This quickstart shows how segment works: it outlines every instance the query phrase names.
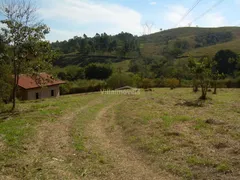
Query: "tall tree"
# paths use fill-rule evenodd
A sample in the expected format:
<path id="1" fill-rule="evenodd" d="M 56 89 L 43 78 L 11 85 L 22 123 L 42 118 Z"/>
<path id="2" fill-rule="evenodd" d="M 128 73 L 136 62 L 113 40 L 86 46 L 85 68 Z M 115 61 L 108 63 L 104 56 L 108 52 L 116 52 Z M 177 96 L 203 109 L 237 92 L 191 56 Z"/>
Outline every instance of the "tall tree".
<path id="1" fill-rule="evenodd" d="M 0 34 L 0 105 L 2 101 L 6 103 L 10 100 L 11 88 L 11 71 L 10 66 L 7 61 L 7 57 L 5 55 L 6 50 L 7 52 L 7 48 L 3 41 L 3 38 Z"/>
<path id="2" fill-rule="evenodd" d="M 35 4 L 30 1 L 32 0 L 6 0 L 1 3 L 0 9 L 1 13 L 5 18 L 5 20 L 2 20 L 1 23 L 5 24 L 7 28 L 2 28 L 4 35 L 4 42 L 10 47 L 10 51 L 5 54 L 8 58 L 9 62 L 12 66 L 12 71 L 14 75 L 13 87 L 12 93 L 13 103 L 12 110 L 14 110 L 16 105 L 16 96 L 17 92 L 19 77 L 21 73 L 35 74 L 42 71 L 51 65 L 51 61 L 52 57 L 50 43 L 44 40 L 46 34 L 49 33 L 49 28 L 44 24 L 37 22 L 36 11 Z"/>

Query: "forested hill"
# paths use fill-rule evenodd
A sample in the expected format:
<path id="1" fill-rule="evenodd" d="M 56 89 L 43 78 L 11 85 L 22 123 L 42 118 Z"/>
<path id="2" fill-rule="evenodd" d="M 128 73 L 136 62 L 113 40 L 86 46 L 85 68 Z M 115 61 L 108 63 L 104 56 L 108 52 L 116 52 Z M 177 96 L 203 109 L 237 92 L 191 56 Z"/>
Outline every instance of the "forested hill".
<path id="1" fill-rule="evenodd" d="M 192 56 L 198 57 L 205 56 L 209 56 L 213 57 L 219 50 L 225 49 L 229 49 L 239 54 L 240 52 L 240 27 L 230 27 L 210 28 L 188 27 L 180 28 L 166 30 L 148 35 L 138 37 L 131 34 L 122 32 L 122 33 L 112 36 L 105 33 L 97 34 L 91 38 L 86 36 L 80 37 L 75 36 L 71 39 L 60 42 L 56 42 L 52 43 L 52 48 L 62 53 L 61 58 L 54 63 L 59 66 L 76 65 L 84 66 L 90 63 L 98 62 L 103 63 L 121 61 L 125 59 L 135 59 L 140 57 L 160 57 L 164 56 L 168 59 L 175 59 L 183 57 Z"/>
<path id="2" fill-rule="evenodd" d="M 176 54 L 181 56 L 182 55 L 203 56 L 205 55 L 214 56 L 217 51 L 224 49 L 229 49 L 235 51 L 236 53 L 240 53 L 240 27 L 229 27 L 211 28 L 189 27 L 185 27 L 183 28 L 179 28 L 167 30 L 160 32 L 144 36 L 139 37 L 139 41 L 142 45 L 142 49 L 141 49 L 144 54 L 149 55 L 155 54 L 156 55 L 161 54 L 167 50 L 175 51 Z"/>

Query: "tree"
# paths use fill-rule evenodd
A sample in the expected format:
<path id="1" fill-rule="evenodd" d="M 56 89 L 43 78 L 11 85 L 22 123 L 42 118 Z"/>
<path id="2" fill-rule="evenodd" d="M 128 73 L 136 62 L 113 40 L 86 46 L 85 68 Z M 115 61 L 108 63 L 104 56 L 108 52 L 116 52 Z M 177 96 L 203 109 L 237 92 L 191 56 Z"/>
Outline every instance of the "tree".
<path id="1" fill-rule="evenodd" d="M 188 78 L 189 72 L 187 66 L 188 66 L 188 62 L 186 61 L 184 60 L 186 59 L 177 59 L 176 61 L 175 59 L 174 66 L 174 67 L 172 71 L 168 73 L 172 75 L 170 76 L 179 80 L 179 86 L 183 85 L 182 84 L 182 79 L 184 79 Z"/>
<path id="2" fill-rule="evenodd" d="M 20 73 L 35 74 L 42 71 L 50 66 L 52 57 L 51 48 L 49 42 L 44 41 L 45 35 L 49 32 L 49 28 L 44 24 L 37 22 L 37 19 L 35 15 L 36 9 L 34 4 L 29 0 L 5 0 L 1 5 L 0 9 L 1 13 L 6 19 L 0 22 L 4 24 L 8 27 L 2 29 L 4 33 L 4 42 L 8 45 L 10 50 L 5 53 L 12 67 L 12 71 L 14 75 L 13 87 L 12 94 L 12 104 L 13 102 L 12 110 L 14 110 L 16 105 L 16 96 L 17 92 L 19 77 Z"/>
<path id="3" fill-rule="evenodd" d="M 7 103 L 10 99 L 11 93 L 11 71 L 10 66 L 11 65 L 7 64 L 7 60 L 4 54 L 7 50 L 7 48 L 5 44 L 3 43 L 3 39 L 1 35 L 0 37 L 0 105 L 2 101 L 3 102 Z"/>
<path id="4" fill-rule="evenodd" d="M 220 74 L 230 75 L 232 75 L 235 73 L 233 72 L 237 70 L 237 66 L 239 59 L 239 55 L 234 52 L 230 50 L 221 50 L 217 52 L 214 58 L 214 59 L 216 62 L 216 71 L 217 69 Z"/>
<path id="5" fill-rule="evenodd" d="M 214 90 L 213 94 L 217 94 L 217 81 L 225 76 L 223 74 L 219 74 L 218 70 L 217 70 L 214 68 L 213 67 L 212 73 L 212 77 Z"/>
<path id="6" fill-rule="evenodd" d="M 111 76 L 112 72 L 112 68 L 111 67 L 107 65 L 95 64 L 89 64 L 85 69 L 85 75 L 87 79 L 106 79 Z"/>
<path id="7" fill-rule="evenodd" d="M 132 76 L 131 78 L 128 74 L 122 73 L 117 73 L 115 74 L 114 74 L 110 77 L 109 78 L 107 81 L 107 83 L 108 87 L 114 89 L 119 88 L 125 86 L 131 86 L 133 85 L 133 81 Z"/>
<path id="8" fill-rule="evenodd" d="M 205 57 L 199 61 L 195 59 L 191 58 L 190 57 L 188 66 L 190 69 L 190 70 L 197 81 L 199 81 L 199 85 L 200 85 L 202 90 L 202 94 L 200 98 L 200 99 L 205 100 L 207 99 L 207 95 L 208 89 L 210 86 L 210 81 L 212 74 L 212 60 L 209 58 Z"/>

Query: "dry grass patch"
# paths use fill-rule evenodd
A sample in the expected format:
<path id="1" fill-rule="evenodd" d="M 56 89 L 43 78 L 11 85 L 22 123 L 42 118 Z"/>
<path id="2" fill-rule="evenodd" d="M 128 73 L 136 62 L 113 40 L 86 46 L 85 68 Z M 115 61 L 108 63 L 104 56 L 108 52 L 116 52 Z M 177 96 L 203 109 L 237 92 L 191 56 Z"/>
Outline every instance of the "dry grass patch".
<path id="1" fill-rule="evenodd" d="M 142 153 L 143 157 L 155 164 L 156 168 L 163 168 L 181 177 L 188 179 L 201 179 L 208 178 L 213 179 L 217 177 L 221 179 L 228 178 L 238 179 L 240 170 L 240 159 L 239 152 L 232 149 L 239 149 L 240 145 L 239 131 L 240 123 L 239 114 L 234 107 L 239 106 L 240 91 L 237 89 L 226 89 L 220 90 L 217 96 L 209 94 L 210 100 L 205 102 L 201 102 L 201 106 L 183 105 L 180 102 L 194 102 L 200 95 L 200 93 L 192 93 L 192 89 L 176 89 L 171 91 L 167 89 L 155 89 L 153 93 L 144 93 L 137 99 L 129 98 L 124 104 L 118 106 L 115 110 L 117 114 L 117 122 L 123 129 L 125 139 L 133 148 L 137 149 Z"/>

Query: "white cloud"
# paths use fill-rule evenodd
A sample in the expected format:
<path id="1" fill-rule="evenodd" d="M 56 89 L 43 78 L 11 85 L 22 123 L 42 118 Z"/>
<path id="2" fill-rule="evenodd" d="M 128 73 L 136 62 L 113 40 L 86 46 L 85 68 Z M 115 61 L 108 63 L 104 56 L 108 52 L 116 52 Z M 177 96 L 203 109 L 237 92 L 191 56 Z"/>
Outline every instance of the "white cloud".
<path id="1" fill-rule="evenodd" d="M 89 31 L 95 31 L 95 33 L 99 32 L 102 28 L 107 33 L 111 34 L 115 34 L 124 31 L 130 32 L 134 34 L 138 34 L 142 31 L 141 22 L 141 14 L 136 11 L 126 7 L 117 4 L 101 3 L 92 1 L 66 0 L 58 1 L 60 0 L 53 0 L 54 4 L 50 7 L 40 9 L 39 12 L 44 19 L 50 20 L 62 23 L 66 28 L 71 28 L 66 25 L 68 24 L 72 24 L 76 30 L 77 26 L 81 30 L 87 31 L 86 34 L 88 34 L 89 28 L 93 28 Z"/>
<path id="2" fill-rule="evenodd" d="M 172 6 L 168 6 L 167 10 L 164 14 L 164 20 L 169 22 L 171 24 L 177 26 L 177 25 L 180 26 L 187 26 L 189 22 L 193 21 L 192 20 L 191 12 L 185 19 L 183 19 L 180 23 L 180 21 L 184 15 L 188 10 L 188 9 L 181 5 L 170 5 Z"/>
<path id="3" fill-rule="evenodd" d="M 153 1 L 148 4 L 152 5 L 156 5 L 158 3 L 154 1 Z"/>
<path id="4" fill-rule="evenodd" d="M 184 15 L 185 15 L 188 10 L 189 9 L 181 5 L 171 5 L 170 7 L 169 5 L 164 15 L 164 20 L 176 27 L 177 26 L 179 27 L 191 25 L 192 26 L 196 26 L 196 25 L 204 27 L 214 27 L 225 26 L 229 25 L 224 16 L 219 13 L 215 12 L 213 13 L 209 13 L 202 17 L 196 21 L 193 20 L 197 17 L 199 17 L 199 13 L 193 12 L 192 12 L 184 19 L 180 22 L 180 21 Z M 194 22 L 191 24 L 189 23 Z"/>
<path id="5" fill-rule="evenodd" d="M 210 14 L 206 14 L 201 21 L 201 26 L 211 27 L 215 27 L 226 26 L 227 24 L 225 17 L 223 16 L 219 13 L 208 13 Z"/>
<path id="6" fill-rule="evenodd" d="M 52 28 L 51 29 L 50 33 L 45 37 L 50 41 L 53 42 L 57 40 L 61 41 L 66 40 L 67 40 L 74 37 L 75 36 L 81 36 L 84 34 L 81 32 L 74 31 L 60 30 Z"/>

